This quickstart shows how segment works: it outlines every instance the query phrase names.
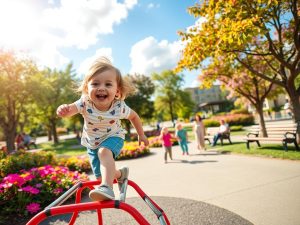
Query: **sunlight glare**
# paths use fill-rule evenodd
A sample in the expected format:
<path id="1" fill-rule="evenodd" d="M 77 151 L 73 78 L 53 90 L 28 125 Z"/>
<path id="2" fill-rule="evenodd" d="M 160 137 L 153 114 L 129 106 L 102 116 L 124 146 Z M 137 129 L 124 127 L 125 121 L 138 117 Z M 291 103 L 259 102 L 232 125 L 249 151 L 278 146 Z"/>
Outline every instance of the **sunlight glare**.
<path id="1" fill-rule="evenodd" d="M 1 46 L 5 46 L 9 48 L 19 48 L 26 49 L 33 45 L 37 36 L 38 28 L 38 22 L 37 15 L 35 11 L 33 6 L 27 3 L 12 1 L 0 1 L 0 25 L 1 29 L 0 42 Z"/>

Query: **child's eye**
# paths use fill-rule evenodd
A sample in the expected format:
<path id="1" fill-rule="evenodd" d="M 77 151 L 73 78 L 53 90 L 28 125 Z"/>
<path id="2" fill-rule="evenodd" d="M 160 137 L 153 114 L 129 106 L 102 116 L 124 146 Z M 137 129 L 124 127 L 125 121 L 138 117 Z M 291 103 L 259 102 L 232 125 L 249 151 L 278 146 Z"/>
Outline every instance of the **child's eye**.
<path id="1" fill-rule="evenodd" d="M 97 86 L 99 84 L 97 83 L 91 83 L 91 86 Z"/>
<path id="2" fill-rule="evenodd" d="M 106 83 L 107 88 L 108 87 L 111 87 L 112 85 L 112 83 Z"/>

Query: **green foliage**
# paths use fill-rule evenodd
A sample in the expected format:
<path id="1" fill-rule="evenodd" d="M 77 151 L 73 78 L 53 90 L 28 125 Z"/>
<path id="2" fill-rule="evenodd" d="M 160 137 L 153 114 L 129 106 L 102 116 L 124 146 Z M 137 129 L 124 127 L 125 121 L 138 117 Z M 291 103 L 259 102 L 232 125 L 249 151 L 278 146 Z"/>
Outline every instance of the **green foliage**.
<path id="1" fill-rule="evenodd" d="M 249 114 L 229 114 L 225 115 L 219 116 L 214 116 L 209 119 L 207 119 L 203 120 L 206 127 L 215 127 L 220 126 L 220 120 L 223 119 L 231 126 L 244 126 L 253 125 L 254 123 L 254 119 L 253 115 Z"/>
<path id="2" fill-rule="evenodd" d="M 205 127 L 216 127 L 220 126 L 220 124 L 218 120 L 212 119 L 204 119 L 203 122 Z"/>
<path id="3" fill-rule="evenodd" d="M 175 72 L 168 70 L 170 71 L 164 71 L 159 74 L 156 73 L 152 74 L 152 78 L 156 86 L 155 111 L 157 116 L 162 116 L 164 120 L 170 120 L 174 121 L 177 117 L 189 118 L 191 114 L 194 107 L 194 104 L 189 94 L 181 89 L 183 82 L 183 75 L 174 73 Z"/>
<path id="4" fill-rule="evenodd" d="M 230 128 L 231 132 L 239 131 L 243 131 L 244 130 L 242 125 L 234 125 L 236 126 L 231 126 Z"/>
<path id="5" fill-rule="evenodd" d="M 32 153 L 27 153 L 24 151 L 18 151 L 17 153 L 3 157 L 0 161 L 0 179 L 7 175 L 8 174 L 16 173 L 23 169 L 30 169 L 34 167 L 37 167 L 42 166 L 47 164 L 50 165 L 56 165 L 57 161 L 55 155 L 51 152 L 43 152 L 43 151 Z"/>
<path id="6" fill-rule="evenodd" d="M 129 96 L 125 99 L 126 104 L 135 111 L 136 111 L 139 116 L 141 119 L 149 121 L 152 117 L 154 112 L 154 104 L 151 98 L 155 90 L 155 87 L 153 83 L 150 78 L 144 75 L 134 74 L 136 75 L 128 75 L 127 77 L 131 83 L 135 86 L 137 92 L 133 95 Z M 126 128 L 129 134 L 130 132 L 131 124 L 129 120 L 124 120 L 123 123 L 125 123 Z"/>
<path id="7" fill-rule="evenodd" d="M 277 144 L 266 144 L 262 143 L 262 147 L 257 147 L 256 143 L 250 144 L 250 149 L 249 151 L 246 147 L 246 143 L 244 142 L 235 142 L 232 144 L 226 144 L 219 148 L 214 149 L 214 150 L 226 153 L 231 152 L 236 154 L 251 155 L 258 157 L 258 156 L 263 157 L 294 160 L 300 160 L 300 151 L 296 151 L 294 145 L 288 145 L 288 151 L 284 151 L 282 146 L 283 145 L 279 143 Z"/>
<path id="8" fill-rule="evenodd" d="M 0 84 L 1 88 L 0 97 L 0 128 L 5 136 L 7 144 L 8 151 L 12 151 L 14 148 L 14 139 L 17 131 L 17 127 L 23 118 L 25 118 L 24 114 L 27 114 L 28 108 L 27 106 L 30 105 L 33 100 L 32 89 L 30 82 L 31 77 L 34 76 L 37 71 L 37 69 L 33 62 L 24 56 L 18 55 L 14 52 L 7 51 L 0 49 Z"/>
<path id="9" fill-rule="evenodd" d="M 205 18 L 199 23 L 183 32 L 179 33 L 183 40 L 187 43 L 177 67 L 177 71 L 181 71 L 184 69 L 195 70 L 200 68 L 204 70 L 203 74 L 204 82 L 210 83 L 214 80 L 218 79 L 234 90 L 235 94 L 245 97 L 254 105 L 260 110 L 262 102 L 270 90 L 270 83 L 278 85 L 272 91 L 276 92 L 279 86 L 286 90 L 290 97 L 294 112 L 295 120 L 299 120 L 300 116 L 299 92 L 299 76 L 300 72 L 296 65 L 300 63 L 299 50 L 300 37 L 299 34 L 300 27 L 299 6 L 299 1 L 290 0 L 286 1 L 271 1 L 267 0 L 253 1 L 238 0 L 230 1 L 219 1 L 210 0 L 206 1 L 201 1 L 188 9 L 189 13 L 197 18 Z M 259 97 L 260 102 L 255 98 Z"/>
<path id="10" fill-rule="evenodd" d="M 90 172 L 91 170 L 91 168 L 89 160 L 87 156 L 73 156 L 69 157 L 59 157 L 57 161 L 58 161 L 58 165 L 67 167 L 69 170 L 73 171 L 86 172 Z"/>
<path id="11" fill-rule="evenodd" d="M 235 109 L 231 110 L 230 114 L 231 113 L 232 114 L 249 114 L 248 110 L 246 108 L 242 108 L 240 109 Z"/>

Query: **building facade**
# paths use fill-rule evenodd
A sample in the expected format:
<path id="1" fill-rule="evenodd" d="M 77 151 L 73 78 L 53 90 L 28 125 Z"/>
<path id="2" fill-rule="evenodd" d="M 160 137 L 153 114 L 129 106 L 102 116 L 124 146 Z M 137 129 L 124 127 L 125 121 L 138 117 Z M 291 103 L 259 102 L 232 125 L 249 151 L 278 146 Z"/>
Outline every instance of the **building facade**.
<path id="1" fill-rule="evenodd" d="M 196 107 L 195 111 L 202 111 L 206 113 L 211 113 L 213 114 L 226 108 L 226 105 L 228 102 L 227 98 L 226 100 L 227 93 L 222 91 L 220 87 L 220 85 L 214 85 L 210 88 L 206 89 L 201 89 L 198 87 L 194 87 L 186 88 L 185 91 L 189 92 L 191 95 L 191 97 L 195 104 L 197 108 Z"/>

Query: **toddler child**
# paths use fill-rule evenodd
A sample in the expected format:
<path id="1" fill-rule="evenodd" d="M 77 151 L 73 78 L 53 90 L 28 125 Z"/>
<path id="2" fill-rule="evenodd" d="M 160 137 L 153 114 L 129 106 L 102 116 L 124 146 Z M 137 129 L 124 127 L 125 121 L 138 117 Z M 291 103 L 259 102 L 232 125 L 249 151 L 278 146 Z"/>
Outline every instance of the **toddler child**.
<path id="1" fill-rule="evenodd" d="M 125 104 L 124 100 L 128 94 L 133 93 L 134 89 L 126 80 L 122 78 L 120 71 L 110 63 L 108 59 L 102 57 L 96 60 L 91 66 L 84 78 L 78 90 L 81 94 L 81 98 L 75 102 L 70 104 L 63 104 L 57 108 L 57 115 L 61 117 L 69 117 L 79 113 L 84 117 L 84 125 L 81 140 L 81 144 L 87 148 L 87 152 L 90 158 L 90 161 L 93 172 L 97 179 L 101 180 L 101 185 L 89 192 L 89 196 L 93 201 L 114 200 L 115 196 L 113 190 L 113 182 L 116 177 L 118 183 L 120 189 L 122 184 L 128 177 L 129 171 L 129 167 L 124 167 L 116 171 L 115 159 L 119 155 L 124 143 L 125 130 L 122 128 L 120 119 L 129 119 L 137 131 L 139 144 L 142 142 L 146 145 L 149 144 L 147 138 L 144 133 L 141 121 L 139 117 L 135 111 L 131 109 Z"/>
<path id="2" fill-rule="evenodd" d="M 165 159 L 165 163 L 167 163 L 167 154 L 169 154 L 170 159 L 173 160 L 172 157 L 172 142 L 171 140 L 172 136 L 169 132 L 167 127 L 163 127 L 161 131 L 160 138 L 162 140 L 162 144 L 165 150 L 164 159 Z"/>
<path id="3" fill-rule="evenodd" d="M 187 141 L 187 132 L 183 127 L 181 123 L 178 123 L 176 126 L 176 130 L 175 135 L 179 142 L 180 146 L 182 150 L 182 155 L 186 154 L 189 155 Z"/>

